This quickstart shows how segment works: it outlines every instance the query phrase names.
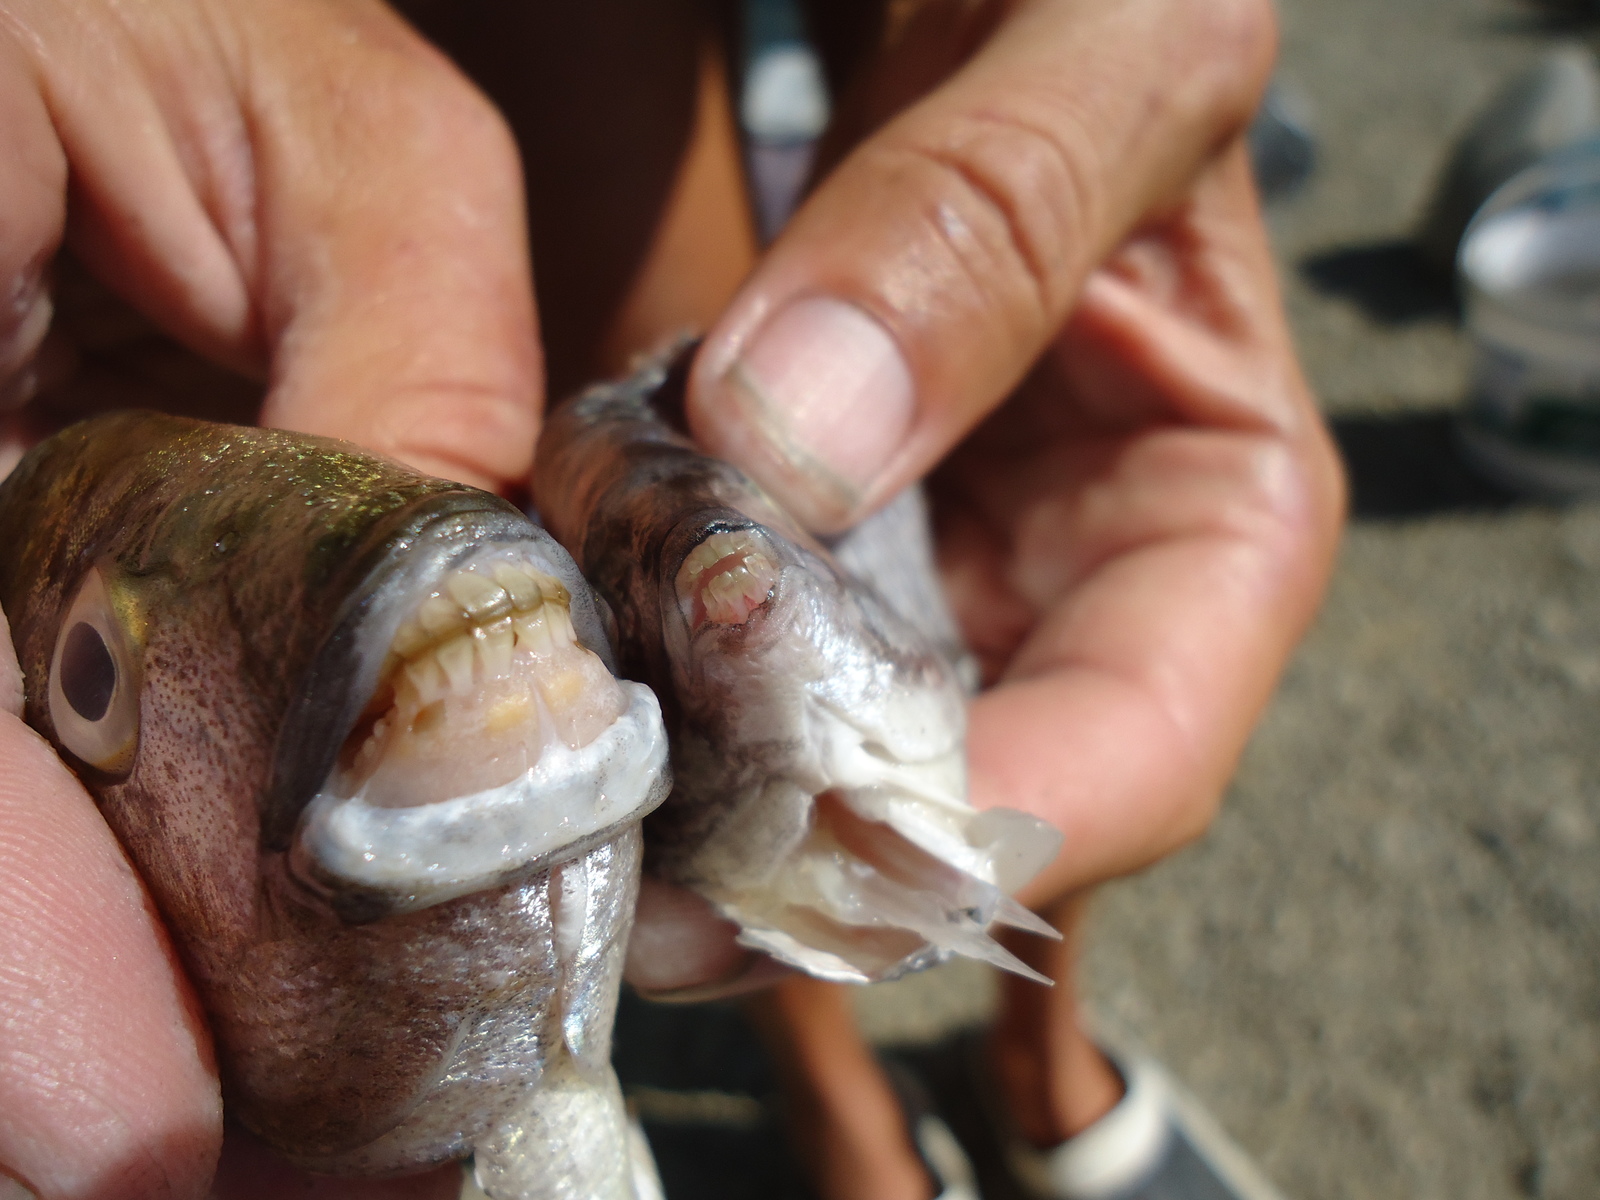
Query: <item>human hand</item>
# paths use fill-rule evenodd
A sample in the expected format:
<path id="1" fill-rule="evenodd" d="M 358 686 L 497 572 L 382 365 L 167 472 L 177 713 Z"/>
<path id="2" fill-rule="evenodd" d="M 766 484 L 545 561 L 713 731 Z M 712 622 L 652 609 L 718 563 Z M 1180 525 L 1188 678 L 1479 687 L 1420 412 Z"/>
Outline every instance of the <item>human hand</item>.
<path id="1" fill-rule="evenodd" d="M 854 99 L 892 112 L 903 99 L 938 84 L 870 135 L 818 186 L 707 339 L 691 383 L 690 424 L 703 444 L 740 464 L 817 531 L 840 530 L 945 460 L 931 479 L 943 563 L 955 608 L 993 686 L 973 703 L 968 743 L 974 804 L 1015 807 L 1045 818 L 1066 833 L 1062 854 L 1024 896 L 1034 904 L 1153 861 L 1202 831 L 1288 652 L 1310 618 L 1327 577 L 1342 510 L 1342 486 L 1331 447 L 1294 360 L 1240 137 L 1264 84 L 1272 54 L 1272 12 L 1265 0 L 1128 0 L 1117 5 L 1038 0 L 1012 5 L 919 4 Z"/>
<path id="2" fill-rule="evenodd" d="M 445 61 L 374 0 L 172 0 L 130 7 L 105 0 L 0 0 L 0 190 L 7 218 L 0 230 L 0 472 L 10 467 L 17 445 L 69 415 L 31 396 L 46 365 L 38 353 L 51 317 L 49 265 L 63 237 L 84 264 L 159 327 L 198 351 L 266 384 L 261 421 L 350 439 L 429 471 L 498 490 L 520 483 L 530 466 L 541 386 L 518 155 L 497 114 Z M 206 1031 L 148 900 L 86 792 L 18 717 L 16 665 L 7 636 L 0 645 L 0 943 L 0 1168 L 45 1197 L 199 1196 L 208 1188 L 222 1136 L 221 1105 Z M 224 1156 L 221 1194 L 281 1193 L 291 1182 L 247 1145 Z M 455 1194 L 458 1170 L 397 1184 L 370 1184 L 371 1194 Z"/>

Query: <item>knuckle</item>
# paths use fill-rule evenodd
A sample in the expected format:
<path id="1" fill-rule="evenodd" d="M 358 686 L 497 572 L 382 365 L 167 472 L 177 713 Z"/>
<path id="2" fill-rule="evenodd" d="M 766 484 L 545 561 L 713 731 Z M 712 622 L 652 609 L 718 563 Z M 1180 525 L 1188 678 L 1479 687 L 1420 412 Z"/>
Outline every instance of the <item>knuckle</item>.
<path id="1" fill-rule="evenodd" d="M 1246 121 L 1253 110 L 1276 57 L 1278 40 L 1278 16 L 1272 0 L 1208 0 L 1202 11 L 1199 39 L 1192 61 L 1198 66 L 1208 67 L 1208 86 L 1226 99 L 1238 122 Z"/>
<path id="2" fill-rule="evenodd" d="M 425 156 L 471 157 L 488 165 L 514 166 L 517 156 L 513 137 L 504 116 L 479 89 L 448 63 L 440 63 L 426 73 L 426 81 L 406 89 L 411 124 L 419 132 L 415 150 Z"/>
<path id="3" fill-rule="evenodd" d="M 1037 327 L 1030 334 L 1046 333 L 1063 319 L 1074 289 L 1081 232 L 1094 226 L 1095 194 L 1091 142 L 1076 136 L 1072 121 L 1032 121 L 1012 113 L 972 113 L 945 127 L 940 138 L 911 142 L 906 149 L 928 175 L 926 214 L 928 228 L 986 300 L 1004 305 L 1001 310 Z"/>

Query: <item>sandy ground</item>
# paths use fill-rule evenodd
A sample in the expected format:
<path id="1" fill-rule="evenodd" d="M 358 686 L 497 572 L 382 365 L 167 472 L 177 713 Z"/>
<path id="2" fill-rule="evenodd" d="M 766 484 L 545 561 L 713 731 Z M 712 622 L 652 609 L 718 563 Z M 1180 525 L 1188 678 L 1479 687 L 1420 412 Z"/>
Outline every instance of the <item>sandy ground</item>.
<path id="1" fill-rule="evenodd" d="M 1513 502 L 1474 480 L 1454 457 L 1446 413 L 1462 396 L 1469 356 L 1448 306 L 1416 276 L 1401 242 L 1414 226 L 1450 138 L 1503 79 L 1565 31 L 1507 0 L 1283 0 L 1283 77 L 1312 103 L 1321 160 L 1310 186 L 1271 214 L 1288 300 L 1308 371 L 1350 455 L 1358 510 L 1327 605 L 1260 727 L 1214 831 L 1200 844 L 1102 896 L 1089 960 L 1096 1008 L 1157 1053 L 1195 1090 L 1294 1200 L 1472 1200 L 1524 1196 L 1569 1200 L 1600 1196 L 1600 508 L 1555 509 Z M 980 970 L 957 968 L 865 993 L 862 1018 L 881 1040 L 927 1037 L 984 1016 L 992 986 Z"/>

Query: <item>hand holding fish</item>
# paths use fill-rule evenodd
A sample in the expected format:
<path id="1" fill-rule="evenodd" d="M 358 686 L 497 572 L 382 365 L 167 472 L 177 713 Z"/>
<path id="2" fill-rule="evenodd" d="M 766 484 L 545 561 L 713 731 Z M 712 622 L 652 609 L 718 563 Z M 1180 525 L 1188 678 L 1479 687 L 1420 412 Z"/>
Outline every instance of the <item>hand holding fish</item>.
<path id="1" fill-rule="evenodd" d="M 972 705 L 968 746 L 975 803 L 1024 809 L 1066 832 L 1065 851 L 1026 898 L 1037 907 L 1160 856 L 1203 827 L 1245 734 L 1324 580 L 1340 507 L 1336 470 L 1290 352 L 1237 138 L 1270 59 L 1270 11 L 1260 0 L 1198 5 L 1171 0 L 1092 5 L 1039 0 L 1020 5 L 894 4 L 890 35 L 834 131 L 842 159 L 711 332 L 690 393 L 688 419 L 701 443 L 737 462 L 816 531 L 840 530 L 946 458 L 931 487 L 955 609 L 993 687 Z M 517 155 L 496 113 L 435 53 L 376 2 L 56 4 L 0 0 L 0 91 L 8 209 L 0 260 L 11 303 L 0 321 L 0 438 L 25 433 L 16 408 L 50 364 L 35 355 L 51 316 L 45 269 L 63 234 L 94 271 L 195 349 L 271 382 L 262 420 L 351 439 L 436 473 L 496 488 L 526 476 L 541 388 Z M 200 1194 L 215 1156 L 221 1116 L 210 1052 L 165 938 L 91 802 L 44 745 L 0 713 L 0 813 L 8 864 L 0 900 L 14 914 L 0 989 L 12 1054 L 0 1067 L 0 1110 L 9 1113 L 0 1160 L 54 1195 Z M 703 261 L 664 254 L 651 270 L 670 279 L 703 273 Z M 1019 941 L 1016 952 L 1059 980 L 1070 963 Z M 0 653 L 0 703 L 8 704 L 14 676 Z M 40 1103 L 40 1082 L 73 1103 Z"/>
<path id="2" fill-rule="evenodd" d="M 830 136 L 868 133 L 815 189 L 708 336 L 689 390 L 688 421 L 700 444 L 737 463 L 816 532 L 845 528 L 931 469 L 929 490 L 950 599 L 989 686 L 970 706 L 967 746 L 972 803 L 1023 809 L 1064 834 L 1060 857 L 1021 895 L 1070 935 L 1066 943 L 1008 941 L 1020 957 L 1059 983 L 1052 992 L 1008 977 L 993 1064 L 1017 1125 L 1034 1145 L 1051 1146 L 1102 1115 L 1120 1096 L 1121 1083 L 1081 1031 L 1072 979 L 1084 888 L 1153 863 L 1209 824 L 1245 739 L 1327 583 L 1344 501 L 1337 460 L 1296 363 L 1240 135 L 1268 74 L 1274 21 L 1268 4 L 912 4 L 897 37 L 855 84 Z M 835 1122 L 836 1143 L 857 1146 L 831 1175 L 827 1145 L 816 1147 L 830 1196 L 925 1194 L 920 1168 L 860 1145 L 869 1098 L 892 1114 L 890 1094 L 855 1069 L 815 1094 L 855 1100 Z"/>
<path id="3" fill-rule="evenodd" d="M 1028 893 L 1036 902 L 1147 864 L 1200 832 L 1279 668 L 1318 600 L 1338 530 L 1342 493 L 1335 458 L 1294 360 L 1239 136 L 1271 61 L 1271 13 L 1249 1 L 1226 4 L 1023 5 L 995 25 L 988 10 L 921 4 L 883 58 L 858 126 L 874 130 L 817 186 L 706 339 L 689 389 L 687 419 L 698 442 L 742 467 L 815 532 L 841 530 L 929 471 L 942 570 L 964 632 L 992 686 L 972 704 L 969 744 L 974 802 L 1015 807 L 1045 818 L 1066 834 L 1061 858 Z"/>

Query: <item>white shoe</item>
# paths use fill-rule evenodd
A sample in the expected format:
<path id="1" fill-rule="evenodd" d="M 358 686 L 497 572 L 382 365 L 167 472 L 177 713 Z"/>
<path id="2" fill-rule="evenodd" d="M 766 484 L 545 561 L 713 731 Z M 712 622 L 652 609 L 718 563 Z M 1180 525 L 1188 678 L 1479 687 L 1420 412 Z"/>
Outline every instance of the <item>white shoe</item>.
<path id="1" fill-rule="evenodd" d="M 1011 1172 L 1024 1192 L 1037 1200 L 1283 1200 L 1282 1196 L 1242 1150 L 1179 1084 L 1154 1060 L 1137 1054 L 1108 1052 L 1101 1048 L 1125 1082 L 1124 1098 L 1094 1125 L 1055 1147 L 1040 1151 L 1013 1133 L 1000 1136 Z"/>

